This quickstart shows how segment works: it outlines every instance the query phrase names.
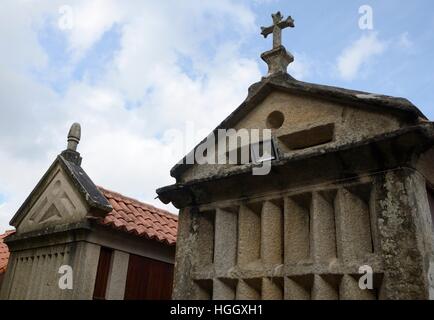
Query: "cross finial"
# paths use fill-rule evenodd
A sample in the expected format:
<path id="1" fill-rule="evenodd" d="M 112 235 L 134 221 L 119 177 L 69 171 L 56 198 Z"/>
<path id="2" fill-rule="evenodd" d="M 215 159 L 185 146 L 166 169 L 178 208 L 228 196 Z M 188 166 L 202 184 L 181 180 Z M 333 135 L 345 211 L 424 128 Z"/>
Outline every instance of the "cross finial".
<path id="1" fill-rule="evenodd" d="M 273 25 L 268 27 L 261 27 L 261 34 L 266 38 L 269 34 L 273 33 L 273 49 L 275 49 L 281 46 L 282 44 L 281 33 L 282 29 L 289 27 L 293 28 L 295 25 L 294 26 L 294 21 L 291 16 L 288 16 L 285 20 L 279 10 L 276 14 L 272 14 Z"/>
<path id="2" fill-rule="evenodd" d="M 269 34 L 273 33 L 273 46 L 272 50 L 262 53 L 261 58 L 268 64 L 268 73 L 266 77 L 269 77 L 278 74 L 287 74 L 287 67 L 290 63 L 294 61 L 294 57 L 289 53 L 286 50 L 282 44 L 281 34 L 283 29 L 289 27 L 294 28 L 294 21 L 290 15 L 284 20 L 282 15 L 279 11 L 272 15 L 273 25 L 268 27 L 261 27 L 261 34 L 266 38 Z"/>

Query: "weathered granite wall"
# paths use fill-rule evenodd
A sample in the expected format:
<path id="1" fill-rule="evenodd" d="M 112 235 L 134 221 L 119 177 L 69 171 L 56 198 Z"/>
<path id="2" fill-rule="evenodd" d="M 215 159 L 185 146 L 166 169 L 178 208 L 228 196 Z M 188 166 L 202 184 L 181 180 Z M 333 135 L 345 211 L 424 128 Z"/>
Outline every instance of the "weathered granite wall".
<path id="1" fill-rule="evenodd" d="M 431 217 L 428 204 L 425 181 L 422 175 L 411 169 L 396 169 L 358 179 L 341 182 L 334 181 L 324 184 L 264 195 L 256 194 L 243 199 L 212 203 L 207 205 L 185 208 L 180 212 L 178 241 L 175 270 L 175 284 L 173 298 L 179 299 L 429 299 L 429 273 L 432 256 L 432 244 Z M 359 267 L 367 264 L 373 269 L 374 290 L 361 290 L 358 284 L 360 276 Z"/>
<path id="2" fill-rule="evenodd" d="M 1 292 L 0 299 L 18 300 L 29 299 L 35 300 L 42 299 L 54 300 L 73 299 L 92 299 L 99 257 L 100 246 L 90 243 L 79 241 L 81 242 L 53 245 L 44 247 L 30 248 L 25 250 L 12 252 L 10 258 L 8 269 Z M 73 286 L 72 290 L 66 289 L 61 289 L 59 285 L 59 280 L 62 274 L 59 274 L 59 268 L 64 265 L 71 266 L 73 273 Z"/>

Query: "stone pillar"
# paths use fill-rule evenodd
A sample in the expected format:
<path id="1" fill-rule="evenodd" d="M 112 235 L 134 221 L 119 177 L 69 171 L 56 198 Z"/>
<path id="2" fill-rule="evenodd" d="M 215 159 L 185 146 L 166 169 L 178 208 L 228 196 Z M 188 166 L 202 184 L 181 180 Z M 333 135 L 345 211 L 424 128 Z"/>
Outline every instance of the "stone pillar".
<path id="1" fill-rule="evenodd" d="M 380 299 L 429 299 L 429 281 L 428 277 L 430 261 L 433 255 L 432 248 L 432 241 L 431 220 L 424 177 L 417 172 L 410 169 L 403 169 L 390 171 L 376 179 L 376 207 L 378 222 L 378 235 L 382 253 L 385 272 Z"/>
<path id="2" fill-rule="evenodd" d="M 197 211 L 190 208 L 185 208 L 180 211 L 178 217 L 178 231 L 177 240 L 176 259 L 174 277 L 174 288 L 172 294 L 172 299 L 204 299 L 203 288 L 199 284 L 194 282 L 192 278 L 192 270 L 195 264 L 194 257 L 197 257 L 196 251 L 198 248 L 198 240 L 199 221 Z"/>
<path id="3" fill-rule="evenodd" d="M 108 280 L 106 295 L 106 300 L 123 300 L 124 298 L 126 282 L 128 270 L 129 260 L 129 254 L 118 250 L 114 250 L 113 253 L 109 279 Z"/>
<path id="4" fill-rule="evenodd" d="M 336 258 L 336 236 L 334 210 L 332 203 L 325 199 L 323 195 L 317 192 L 313 192 L 311 206 L 311 247 L 312 257 L 315 262 L 329 262 L 331 259 Z"/>
<path id="5" fill-rule="evenodd" d="M 344 188 L 340 188 L 335 199 L 336 217 L 337 249 L 338 257 L 345 262 L 350 262 L 363 257 L 367 254 L 373 252 L 372 245 L 369 209 L 368 204 L 358 197 Z"/>
<path id="6" fill-rule="evenodd" d="M 282 264 L 282 252 L 283 248 L 282 233 L 282 215 L 281 208 L 273 202 L 269 201 L 265 201 L 262 208 L 261 221 L 261 257 L 262 263 L 272 265 L 277 265 Z"/>
<path id="7" fill-rule="evenodd" d="M 197 240 L 196 250 L 197 254 L 197 262 L 195 266 L 197 268 L 205 268 L 213 264 L 214 254 L 214 235 L 215 211 L 211 210 L 210 211 L 198 212 L 196 220 L 198 221 Z"/>
<path id="8" fill-rule="evenodd" d="M 285 199 L 284 216 L 284 236 L 285 264 L 293 264 L 309 259 L 309 228 L 310 219 L 309 216 L 309 211 L 291 198 Z"/>
<path id="9" fill-rule="evenodd" d="M 238 265 L 241 267 L 246 267 L 250 263 L 260 260 L 261 236 L 260 230 L 261 228 L 261 220 L 260 213 L 257 212 L 245 205 L 241 205 L 239 211 L 239 216 L 238 221 L 239 226 L 238 249 Z"/>
<path id="10" fill-rule="evenodd" d="M 93 295 L 100 253 L 100 246 L 95 244 L 82 241 L 77 243 L 75 247 L 75 251 L 73 255 L 74 262 L 72 266 L 74 278 L 74 287 L 72 295 L 72 299 L 77 300 L 92 300 Z"/>
<path id="11" fill-rule="evenodd" d="M 212 280 L 207 280 L 195 281 L 192 274 L 196 271 L 201 271 L 211 265 L 213 261 L 214 251 L 214 237 L 215 213 L 213 210 L 204 212 L 200 212 L 195 208 L 185 208 L 180 211 L 178 218 L 178 228 L 175 269 L 174 276 L 174 285 L 172 294 L 172 298 L 176 300 L 183 299 L 193 300 L 200 299 L 208 299 L 212 297 L 212 289 L 213 285 Z"/>
<path id="12" fill-rule="evenodd" d="M 217 273 L 224 274 L 230 269 L 236 265 L 237 245 L 237 211 L 230 209 L 217 209 L 216 212 L 215 225 L 214 266 Z"/>

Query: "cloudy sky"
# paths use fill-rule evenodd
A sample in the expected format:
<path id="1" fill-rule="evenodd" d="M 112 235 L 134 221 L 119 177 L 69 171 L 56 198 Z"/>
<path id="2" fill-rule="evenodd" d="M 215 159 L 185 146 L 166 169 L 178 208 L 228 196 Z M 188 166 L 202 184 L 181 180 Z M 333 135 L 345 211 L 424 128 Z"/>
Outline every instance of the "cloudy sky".
<path id="1" fill-rule="evenodd" d="M 406 97 L 419 107 L 430 119 L 434 119 L 434 3 L 429 0 L 399 2 L 391 0 L 371 1 L 259 1 L 186 1 L 44 0 L 1 0 L 0 8 L 0 233 L 8 228 L 8 222 L 57 155 L 65 148 L 68 129 L 74 121 L 82 124 L 82 140 L 78 148 L 83 157 L 83 167 L 96 183 L 105 187 L 159 206 L 164 206 L 154 199 L 156 188 L 173 183 L 168 171 L 190 147 L 199 141 L 245 99 L 249 85 L 260 80 L 267 70 L 259 55 L 271 47 L 271 39 L 261 38 L 259 26 L 271 24 L 270 14 L 280 9 L 285 16 L 290 13 L 296 22 L 296 29 L 284 30 L 283 43 L 296 59 L 289 72 L 300 80 Z M 361 5 L 370 5 L 373 15 L 373 29 L 363 29 L 359 27 Z"/>

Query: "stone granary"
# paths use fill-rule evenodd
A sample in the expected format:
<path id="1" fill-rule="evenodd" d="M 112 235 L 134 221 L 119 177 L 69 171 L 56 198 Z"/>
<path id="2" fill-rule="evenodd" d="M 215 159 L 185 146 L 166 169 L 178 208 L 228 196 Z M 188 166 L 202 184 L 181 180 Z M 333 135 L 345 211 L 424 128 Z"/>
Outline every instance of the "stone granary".
<path id="1" fill-rule="evenodd" d="M 170 299 L 172 290 L 173 268 L 177 228 L 177 217 L 166 211 L 96 186 L 82 168 L 80 155 L 76 150 L 80 137 L 80 128 L 78 124 L 74 124 L 68 136 L 68 148 L 59 155 L 10 222 L 17 230 L 14 234 L 9 234 L 5 241 L 10 251 L 10 256 L 0 293 L 0 299 Z M 2 257 L 6 261 L 9 255 L 6 248 Z"/>
<path id="2" fill-rule="evenodd" d="M 180 209 L 173 297 L 177 299 L 426 299 L 433 298 L 433 257 L 434 165 L 434 126 L 411 102 L 405 99 L 302 82 L 287 74 L 287 65 L 294 59 L 279 42 L 281 29 L 295 24 L 291 18 L 283 20 L 279 13 L 273 16 L 273 27 L 263 28 L 263 35 L 274 33 L 273 49 L 261 55 L 269 67 L 269 74 L 250 87 L 245 101 L 217 127 L 214 133 L 219 129 L 271 129 L 273 150 L 270 173 L 266 175 L 253 175 L 252 170 L 260 164 L 255 160 L 245 164 L 179 163 L 170 172 L 176 179 L 176 184 L 158 189 L 159 198 L 165 203 L 171 202 Z M 359 286 L 359 279 L 372 268 L 372 288 Z"/>

